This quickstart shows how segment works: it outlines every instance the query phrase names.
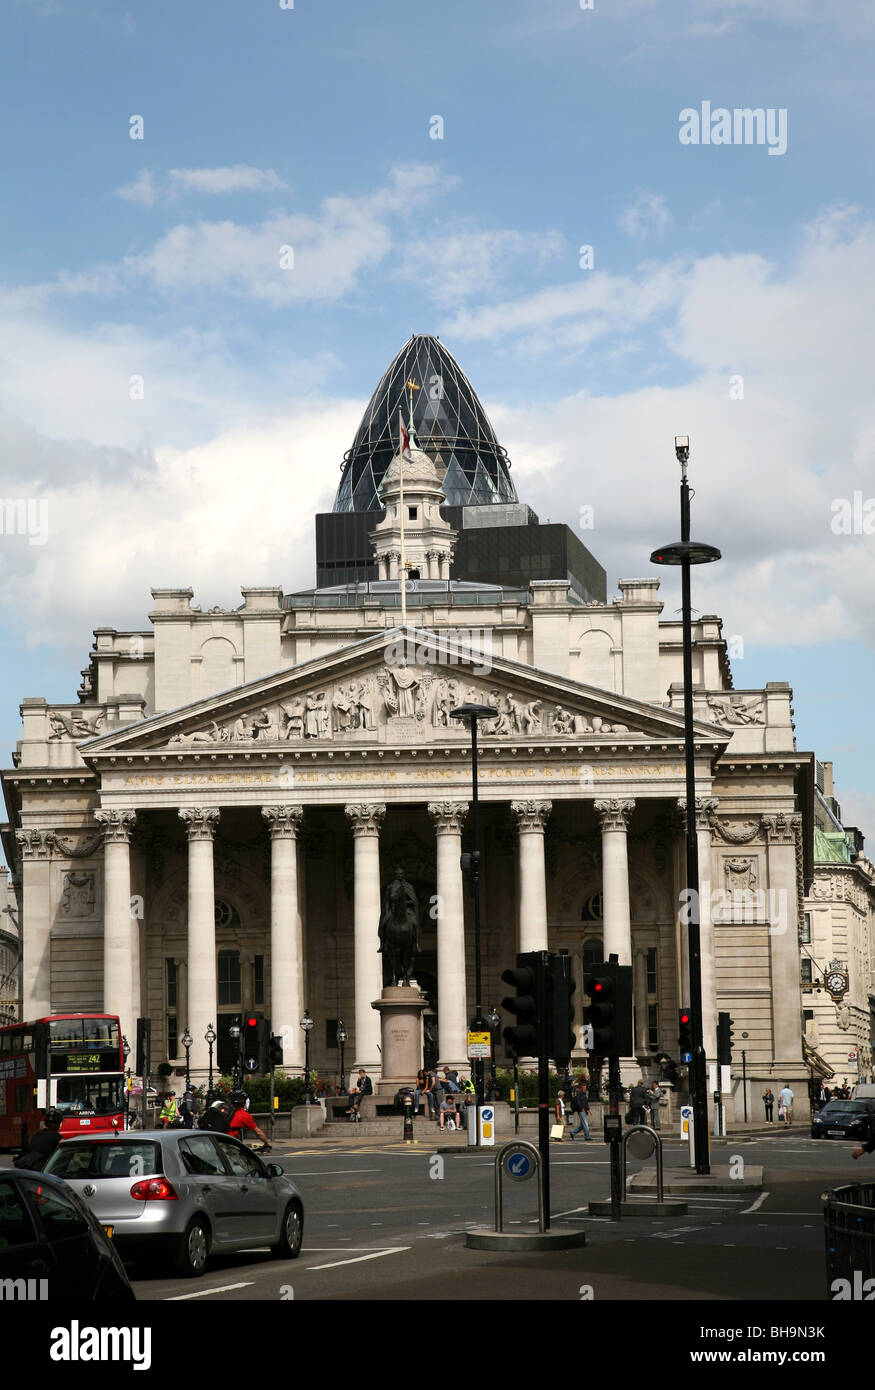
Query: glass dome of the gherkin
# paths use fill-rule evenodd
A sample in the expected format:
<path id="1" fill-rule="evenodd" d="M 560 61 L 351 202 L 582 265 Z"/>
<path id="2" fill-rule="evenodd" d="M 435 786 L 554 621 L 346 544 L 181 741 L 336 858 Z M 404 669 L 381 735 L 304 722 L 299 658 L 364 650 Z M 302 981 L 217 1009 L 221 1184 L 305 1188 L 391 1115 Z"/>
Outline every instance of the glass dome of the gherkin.
<path id="1" fill-rule="evenodd" d="M 380 510 L 378 490 L 387 469 L 399 446 L 398 418 L 401 411 L 406 425 L 409 417 L 411 380 L 420 388 L 412 391 L 414 431 L 418 447 L 435 459 L 438 453 L 446 470 L 442 485 L 447 505 L 458 506 L 516 502 L 517 498 L 509 473 L 509 461 L 495 434 L 479 399 L 455 359 L 436 337 L 415 334 L 395 357 L 377 386 L 342 466 L 342 476 L 333 508 L 335 512 Z"/>

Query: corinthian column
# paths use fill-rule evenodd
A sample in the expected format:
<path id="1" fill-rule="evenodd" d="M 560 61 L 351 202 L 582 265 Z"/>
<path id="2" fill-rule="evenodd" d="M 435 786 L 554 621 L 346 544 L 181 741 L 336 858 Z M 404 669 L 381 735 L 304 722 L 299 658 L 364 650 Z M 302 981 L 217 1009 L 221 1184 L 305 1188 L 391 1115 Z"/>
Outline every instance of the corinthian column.
<path id="1" fill-rule="evenodd" d="M 516 821 L 519 835 L 519 952 L 525 952 L 548 949 L 548 933 L 544 836 L 546 823 L 552 809 L 552 803 L 547 800 L 525 800 L 511 802 L 511 812 Z"/>
<path id="2" fill-rule="evenodd" d="M 456 1069 L 467 1065 L 466 1031 L 467 1027 L 465 939 L 463 881 L 460 862 L 462 825 L 469 809 L 466 802 L 428 803 L 428 811 L 435 825 L 437 844 L 438 946 L 439 1063 Z"/>
<path id="3" fill-rule="evenodd" d="M 30 828 L 14 832 L 21 858 L 21 970 L 23 1018 L 29 1020 L 51 1014 L 51 953 L 50 940 L 51 926 L 50 867 L 52 831 Z"/>
<path id="4" fill-rule="evenodd" d="M 628 824 L 635 805 L 634 800 L 612 798 L 594 801 L 594 809 L 599 817 L 602 835 L 602 879 L 604 934 L 604 954 L 606 961 L 612 952 L 616 954 L 621 965 L 631 965 L 631 926 L 627 839 Z"/>
<path id="5" fill-rule="evenodd" d="M 304 1069 L 304 1035 L 300 1025 L 304 1009 L 303 974 L 304 970 L 302 930 L 299 902 L 297 872 L 297 830 L 303 816 L 303 805 L 262 806 L 262 815 L 268 824 L 271 837 L 271 1030 L 283 1038 L 284 1068 L 298 1072 Z"/>
<path id="6" fill-rule="evenodd" d="M 364 1067 L 374 1080 L 381 1072 L 380 1027 L 379 1015 L 372 1008 L 372 1002 L 380 997 L 382 990 L 382 960 L 378 950 L 378 933 L 381 910 L 379 846 L 379 830 L 386 811 L 385 803 L 347 804 L 345 811 L 352 827 L 354 838 L 354 961 L 355 983 L 355 1068 Z"/>
<path id="7" fill-rule="evenodd" d="M 130 840 L 136 817 L 135 810 L 97 809 L 94 814 L 95 819 L 104 829 L 104 974 L 103 1005 L 105 1012 L 119 1016 L 122 1034 L 130 1040 L 136 1036 L 136 1019 L 140 1012 L 138 919 L 131 913 Z"/>
<path id="8" fill-rule="evenodd" d="M 179 816 L 185 825 L 188 841 L 188 1025 L 193 1041 L 191 1055 L 191 1066 L 206 1070 L 208 1065 L 208 1048 L 204 1036 L 210 1022 L 216 1027 L 217 980 L 213 843 L 220 813 L 218 809 L 191 807 L 179 809 Z"/>

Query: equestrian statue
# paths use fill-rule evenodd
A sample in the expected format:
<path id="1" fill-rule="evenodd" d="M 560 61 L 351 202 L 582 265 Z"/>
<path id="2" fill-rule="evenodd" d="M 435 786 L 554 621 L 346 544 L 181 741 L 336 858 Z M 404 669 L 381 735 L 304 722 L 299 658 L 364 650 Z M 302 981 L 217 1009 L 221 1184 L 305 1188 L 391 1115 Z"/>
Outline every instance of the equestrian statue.
<path id="1" fill-rule="evenodd" d="M 391 970 L 391 983 L 409 986 L 415 957 L 421 952 L 420 935 L 419 906 L 415 890 L 405 878 L 403 869 L 398 866 L 395 876 L 385 889 L 379 928 L 379 951 L 389 958 Z"/>

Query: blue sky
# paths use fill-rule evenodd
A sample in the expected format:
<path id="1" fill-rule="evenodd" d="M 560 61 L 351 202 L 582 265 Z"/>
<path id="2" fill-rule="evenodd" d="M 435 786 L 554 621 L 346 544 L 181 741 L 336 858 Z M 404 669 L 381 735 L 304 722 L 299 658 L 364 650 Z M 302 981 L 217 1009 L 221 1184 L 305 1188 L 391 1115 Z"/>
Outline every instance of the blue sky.
<path id="1" fill-rule="evenodd" d="M 870 99 L 875 13 L 863 0 L 627 0 L 582 10 L 578 0 L 445 0 L 433 8 L 383 0 L 181 0 L 6 0 L 0 46 L 0 102 L 4 129 L 0 277 L 0 496 L 48 499 L 47 543 L 0 534 L 0 738 L 8 764 L 23 694 L 73 699 L 95 625 L 144 627 L 151 584 L 192 583 L 197 603 L 233 603 L 246 582 L 312 583 L 314 510 L 330 508 L 343 452 L 383 367 L 411 332 L 439 332 L 476 386 L 511 456 L 517 490 L 545 518 L 576 523 L 583 505 L 595 507 L 595 528 L 581 536 L 616 579 L 650 572 L 649 550 L 678 531 L 673 434 L 693 437 L 694 533 L 721 546 L 726 560 L 697 576 L 695 603 L 745 639 L 736 687 L 785 678 L 794 684 L 798 742 L 833 760 L 845 813 L 875 835 L 875 759 L 867 721 L 873 669 L 873 536 L 834 532 L 835 501 L 875 496 L 875 424 L 870 381 L 875 296 Z M 702 104 L 786 111 L 787 153 L 755 145 L 681 145 L 678 113 Z M 280 247 L 294 247 L 294 268 L 280 267 Z M 593 247 L 593 269 L 580 267 L 580 246 Z M 143 140 L 129 139 L 132 117 L 143 118 Z"/>

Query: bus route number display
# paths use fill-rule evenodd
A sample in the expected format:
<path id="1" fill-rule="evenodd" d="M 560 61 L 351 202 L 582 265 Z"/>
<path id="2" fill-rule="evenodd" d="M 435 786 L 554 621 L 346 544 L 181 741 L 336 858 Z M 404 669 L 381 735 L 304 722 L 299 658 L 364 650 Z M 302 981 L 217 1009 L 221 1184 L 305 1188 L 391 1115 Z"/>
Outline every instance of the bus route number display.
<path id="1" fill-rule="evenodd" d="M 93 1051 L 88 1053 L 66 1053 L 66 1073 L 79 1072 L 92 1072 L 101 1070 L 101 1054 Z"/>

